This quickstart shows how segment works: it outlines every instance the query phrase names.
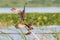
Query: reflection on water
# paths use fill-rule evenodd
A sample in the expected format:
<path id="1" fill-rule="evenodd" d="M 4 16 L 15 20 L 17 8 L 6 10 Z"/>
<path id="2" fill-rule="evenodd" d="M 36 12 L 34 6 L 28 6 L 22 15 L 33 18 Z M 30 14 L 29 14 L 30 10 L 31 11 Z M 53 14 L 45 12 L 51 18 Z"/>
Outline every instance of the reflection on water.
<path id="1" fill-rule="evenodd" d="M 40 26 L 40 27 L 35 27 L 35 26 L 33 26 L 35 28 L 31 31 L 34 32 L 39 37 L 40 40 L 43 39 L 43 40 L 56 40 L 56 37 L 54 37 L 56 34 L 40 34 L 40 33 L 57 33 L 60 32 L 60 26 L 57 25 L 50 25 L 50 26 Z M 8 28 L 0 28 L 0 33 L 2 32 L 5 32 L 5 33 L 11 33 L 11 34 L 8 34 L 10 37 L 13 38 L 14 40 L 23 40 L 20 29 L 16 29 L 14 26 Z M 31 35 L 28 35 L 26 36 L 27 40 L 32 40 L 35 39 L 35 40 L 38 40 L 34 36 L 32 36 L 32 34 Z M 7 40 L 7 38 L 6 37 L 7 35 L 6 34 L 0 34 L 0 40 Z M 21 29 L 23 32 L 26 32 L 27 31 L 26 28 Z M 20 34 L 19 35 L 17 31 L 19 31 Z M 60 36 L 60 34 L 58 34 Z M 14 33 L 12 34 L 12 33 Z"/>

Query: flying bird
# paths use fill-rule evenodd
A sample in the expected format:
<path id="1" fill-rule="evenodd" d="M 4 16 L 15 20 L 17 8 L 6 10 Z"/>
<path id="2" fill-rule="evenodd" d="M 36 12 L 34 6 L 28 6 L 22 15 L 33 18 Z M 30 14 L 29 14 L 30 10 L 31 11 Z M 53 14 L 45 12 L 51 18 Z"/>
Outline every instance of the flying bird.
<path id="1" fill-rule="evenodd" d="M 27 24 L 23 21 L 25 21 L 25 8 L 27 4 L 26 2 L 24 5 L 24 7 L 23 11 L 19 10 L 15 8 L 10 9 L 15 13 L 16 13 L 20 16 L 21 20 L 21 24 L 16 24 L 16 26 L 15 26 L 17 29 L 26 27 L 28 31 L 24 34 L 26 35 L 31 34 L 30 30 L 34 29 L 33 28 L 32 26 L 34 22 L 34 20 Z"/>
<path id="2" fill-rule="evenodd" d="M 19 10 L 15 8 L 10 9 L 15 13 L 16 13 L 21 17 L 21 21 L 24 21 L 25 19 L 25 6 L 28 4 L 26 3 L 25 3 L 23 11 Z"/>

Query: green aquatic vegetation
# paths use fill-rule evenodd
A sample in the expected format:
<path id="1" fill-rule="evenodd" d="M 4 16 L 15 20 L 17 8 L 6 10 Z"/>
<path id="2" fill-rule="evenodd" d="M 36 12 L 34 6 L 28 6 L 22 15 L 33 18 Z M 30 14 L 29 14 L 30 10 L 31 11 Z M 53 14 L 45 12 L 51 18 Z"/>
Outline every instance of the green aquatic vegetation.
<path id="1" fill-rule="evenodd" d="M 37 19 L 33 21 L 35 21 L 36 22 L 32 25 L 40 25 L 38 26 L 43 25 L 55 25 L 53 24 L 58 25 L 60 25 L 60 13 L 26 13 L 26 18 L 25 22 L 28 23 L 32 21 L 33 19 Z M 0 26 L 3 22 L 3 26 L 4 24 L 7 25 L 14 25 L 18 23 L 22 23 L 21 22 L 19 15 L 15 14 L 0 14 Z"/>

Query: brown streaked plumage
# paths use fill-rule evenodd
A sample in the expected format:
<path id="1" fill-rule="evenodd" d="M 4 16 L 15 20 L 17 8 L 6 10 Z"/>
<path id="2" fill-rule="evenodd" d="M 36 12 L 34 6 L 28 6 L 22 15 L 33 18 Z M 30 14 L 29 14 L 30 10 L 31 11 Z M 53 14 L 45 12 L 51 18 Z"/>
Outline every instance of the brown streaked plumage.
<path id="1" fill-rule="evenodd" d="M 24 24 L 26 23 L 20 24 L 16 24 L 16 26 L 15 27 L 19 29 L 19 28 L 23 28 L 26 27 L 28 31 L 24 34 L 26 35 L 31 34 L 30 30 L 34 29 L 33 28 L 32 26 L 34 22 L 35 21 L 32 21 L 28 24 Z"/>
<path id="2" fill-rule="evenodd" d="M 15 13 L 17 13 L 15 14 L 22 13 L 20 12 L 22 11 L 15 8 L 10 9 Z"/>
<path id="3" fill-rule="evenodd" d="M 32 20 L 29 24 L 27 24 L 23 21 L 25 21 L 25 7 L 27 3 L 25 3 L 23 11 L 19 10 L 15 9 L 17 8 L 12 8 L 11 10 L 19 15 L 20 15 L 21 20 L 21 24 L 16 24 L 15 28 L 16 26 L 17 30 L 18 28 L 22 28 L 27 27 L 28 29 L 27 28 L 28 31 L 24 34 L 26 35 L 31 34 L 30 30 L 34 29 L 33 28 L 32 26 L 33 22 Z"/>
<path id="4" fill-rule="evenodd" d="M 10 9 L 15 13 L 17 13 L 20 17 L 22 22 L 23 21 L 25 20 L 25 6 L 28 4 L 26 3 L 25 3 L 23 11 L 19 10 L 18 10 L 15 8 Z"/>

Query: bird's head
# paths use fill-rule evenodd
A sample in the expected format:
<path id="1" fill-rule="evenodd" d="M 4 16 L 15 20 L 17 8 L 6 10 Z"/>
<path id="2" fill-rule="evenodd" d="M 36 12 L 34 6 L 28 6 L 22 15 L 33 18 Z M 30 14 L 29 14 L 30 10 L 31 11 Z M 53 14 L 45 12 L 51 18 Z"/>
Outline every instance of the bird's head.
<path id="1" fill-rule="evenodd" d="M 10 9 L 13 11 L 17 9 L 15 8 Z"/>
<path id="2" fill-rule="evenodd" d="M 22 11 L 15 8 L 12 8 L 11 11 L 15 13 L 20 13 Z"/>

